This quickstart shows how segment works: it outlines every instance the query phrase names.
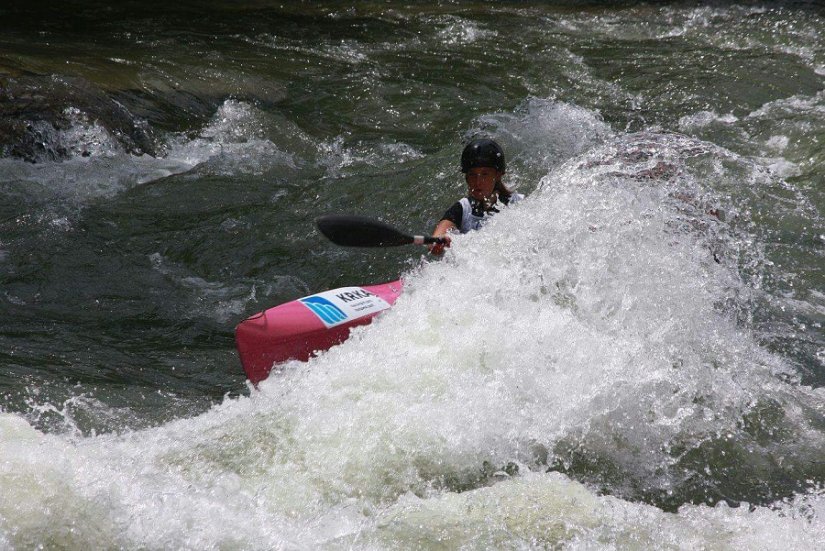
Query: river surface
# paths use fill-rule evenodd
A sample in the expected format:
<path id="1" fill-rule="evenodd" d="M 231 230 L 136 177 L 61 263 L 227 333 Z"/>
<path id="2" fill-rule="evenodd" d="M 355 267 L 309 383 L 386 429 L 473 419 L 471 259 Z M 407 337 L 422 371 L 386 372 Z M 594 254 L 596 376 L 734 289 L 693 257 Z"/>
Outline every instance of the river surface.
<path id="1" fill-rule="evenodd" d="M 813 2 L 728 3 L 494 2 L 68 1 L 3 2 L 0 29 L 0 549 L 823 549 L 825 523 L 825 9 Z M 343 344 L 304 363 L 289 362 L 256 388 L 247 383 L 234 348 L 233 329 L 243 318 L 274 305 L 329 288 L 386 282 L 404 276 L 405 292 L 392 309 Z M 322 213 L 371 215 L 409 232 L 426 233 L 466 190 L 457 162 L 464 143 L 477 135 L 494 137 L 508 154 L 505 182 L 528 198 L 504 210 L 478 232 L 456 237 L 444 259 L 433 260 L 421 248 L 344 249 L 324 240 L 312 223 Z"/>

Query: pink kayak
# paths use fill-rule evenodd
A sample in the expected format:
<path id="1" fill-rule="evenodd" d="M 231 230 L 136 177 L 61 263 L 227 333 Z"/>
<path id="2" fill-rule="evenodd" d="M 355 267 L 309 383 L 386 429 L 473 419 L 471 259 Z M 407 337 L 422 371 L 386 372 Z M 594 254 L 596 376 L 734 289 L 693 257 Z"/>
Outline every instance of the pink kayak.
<path id="1" fill-rule="evenodd" d="M 236 344 L 245 373 L 250 381 L 255 384 L 267 378 L 274 365 L 291 359 L 306 361 L 317 352 L 326 350 L 346 340 L 352 327 L 369 324 L 375 316 L 392 306 L 402 292 L 402 282 L 400 280 L 382 284 L 362 287 L 344 287 L 308 296 L 271 308 L 247 318 L 236 327 Z"/>

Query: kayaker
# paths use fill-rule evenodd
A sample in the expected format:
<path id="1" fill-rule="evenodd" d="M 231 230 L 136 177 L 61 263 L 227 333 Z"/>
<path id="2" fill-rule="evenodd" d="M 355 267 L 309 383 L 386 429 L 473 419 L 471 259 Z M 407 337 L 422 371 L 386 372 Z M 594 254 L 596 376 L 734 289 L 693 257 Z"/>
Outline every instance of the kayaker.
<path id="1" fill-rule="evenodd" d="M 445 248 L 450 246 L 449 232 L 457 230 L 462 234 L 479 228 L 488 217 L 499 212 L 499 206 L 508 205 L 524 197 L 520 194 L 512 192 L 501 182 L 506 166 L 504 152 L 500 145 L 493 139 L 473 139 L 464 149 L 461 156 L 461 168 L 468 186 L 468 195 L 455 203 L 447 210 L 433 232 L 433 236 L 446 238 L 446 243 L 430 246 L 430 253 L 437 255 L 443 254 Z"/>

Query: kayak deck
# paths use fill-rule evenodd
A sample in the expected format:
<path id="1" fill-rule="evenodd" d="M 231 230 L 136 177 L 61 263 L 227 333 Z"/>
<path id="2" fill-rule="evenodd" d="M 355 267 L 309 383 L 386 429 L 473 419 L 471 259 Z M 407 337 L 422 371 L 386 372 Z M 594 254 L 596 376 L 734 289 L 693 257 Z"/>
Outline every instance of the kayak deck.
<path id="1" fill-rule="evenodd" d="M 402 291 L 402 280 L 382 284 L 360 287 L 343 287 L 308 296 L 267 309 L 244 320 L 237 326 L 235 331 L 236 345 L 244 370 L 249 380 L 254 384 L 266 379 L 274 365 L 293 359 L 305 362 L 316 353 L 330 348 L 346 340 L 352 327 L 369 324 L 375 316 L 392 306 Z"/>

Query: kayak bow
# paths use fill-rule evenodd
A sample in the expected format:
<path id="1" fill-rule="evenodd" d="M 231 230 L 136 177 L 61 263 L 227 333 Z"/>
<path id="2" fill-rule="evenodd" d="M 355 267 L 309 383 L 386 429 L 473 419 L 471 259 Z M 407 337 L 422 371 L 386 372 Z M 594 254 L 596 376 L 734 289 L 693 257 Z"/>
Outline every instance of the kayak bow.
<path id="1" fill-rule="evenodd" d="M 243 368 L 249 380 L 254 384 L 266 379 L 274 365 L 293 359 L 303 361 L 342 342 L 348 338 L 352 327 L 369 324 L 375 316 L 392 306 L 402 292 L 402 281 L 398 280 L 384 284 L 361 287 L 343 287 L 308 296 L 267 309 L 244 320 L 236 328 L 235 334 L 237 347 Z"/>

